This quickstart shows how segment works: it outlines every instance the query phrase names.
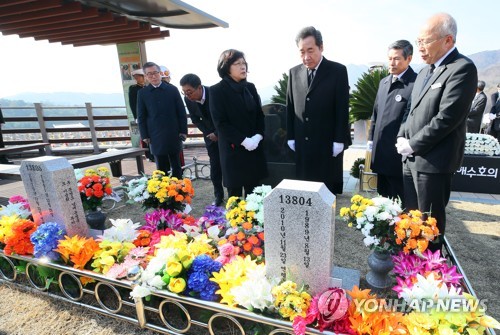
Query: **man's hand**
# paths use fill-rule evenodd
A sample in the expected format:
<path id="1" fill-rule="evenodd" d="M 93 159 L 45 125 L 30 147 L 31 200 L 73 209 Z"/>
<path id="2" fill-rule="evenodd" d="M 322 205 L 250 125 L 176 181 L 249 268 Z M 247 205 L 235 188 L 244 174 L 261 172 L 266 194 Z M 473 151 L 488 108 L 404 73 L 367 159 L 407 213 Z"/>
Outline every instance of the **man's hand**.
<path id="1" fill-rule="evenodd" d="M 213 142 L 217 142 L 218 141 L 218 137 L 213 133 L 211 133 L 206 136 L 206 137 Z"/>
<path id="2" fill-rule="evenodd" d="M 333 142 L 332 153 L 333 157 L 335 157 L 339 155 L 344 149 L 344 143 Z"/>
<path id="3" fill-rule="evenodd" d="M 404 156 L 411 156 L 414 152 L 409 143 L 409 140 L 403 137 L 398 137 L 396 145 L 397 151 L 400 154 Z"/>
<path id="4" fill-rule="evenodd" d="M 142 141 L 149 145 L 151 142 L 149 138 L 144 138 L 146 139 L 142 139 Z"/>
<path id="5" fill-rule="evenodd" d="M 373 141 L 368 141 L 366 147 L 366 149 L 368 152 L 372 152 L 373 145 Z"/>
<path id="6" fill-rule="evenodd" d="M 496 114 L 494 113 L 489 113 L 489 116 L 490 120 L 494 120 L 496 118 Z"/>
<path id="7" fill-rule="evenodd" d="M 289 147 L 292 151 L 295 151 L 295 140 L 288 140 L 287 143 Z"/>

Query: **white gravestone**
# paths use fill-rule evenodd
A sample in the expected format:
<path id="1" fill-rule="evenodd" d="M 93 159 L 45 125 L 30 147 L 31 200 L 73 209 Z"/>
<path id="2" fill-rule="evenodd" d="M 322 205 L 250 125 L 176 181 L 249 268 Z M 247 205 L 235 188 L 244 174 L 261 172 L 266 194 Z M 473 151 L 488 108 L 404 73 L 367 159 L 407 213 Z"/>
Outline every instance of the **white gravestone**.
<path id="1" fill-rule="evenodd" d="M 282 280 L 292 280 L 299 285 L 308 285 L 308 291 L 314 295 L 329 289 L 333 263 L 335 216 L 335 197 L 323 183 L 284 179 L 280 184 L 267 195 L 264 202 L 265 244 L 266 274 L 270 279 L 278 277 Z"/>
<path id="2" fill-rule="evenodd" d="M 40 224 L 48 222 L 56 222 L 65 226 L 66 231 L 68 236 L 78 235 L 83 236 L 87 236 L 88 230 L 73 168 L 67 159 L 60 157 L 44 156 L 22 161 L 20 169 L 21 176 L 28 198 L 32 213 L 35 223 Z"/>

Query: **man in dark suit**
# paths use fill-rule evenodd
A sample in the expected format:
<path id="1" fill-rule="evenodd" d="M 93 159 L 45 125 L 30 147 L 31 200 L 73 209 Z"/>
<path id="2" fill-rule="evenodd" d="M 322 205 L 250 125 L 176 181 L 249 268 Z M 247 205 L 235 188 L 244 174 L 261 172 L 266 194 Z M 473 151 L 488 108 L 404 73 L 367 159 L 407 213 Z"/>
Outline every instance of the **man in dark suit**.
<path id="1" fill-rule="evenodd" d="M 371 168 L 377 175 L 377 190 L 380 195 L 391 198 L 400 198 L 404 202 L 404 194 L 401 156 L 394 146 L 400 126 L 409 109 L 409 102 L 414 83 L 417 75 L 409 65 L 412 59 L 413 47 L 409 41 L 399 40 L 388 46 L 388 67 L 390 75 L 381 80 L 374 105 L 374 109 L 371 120 L 371 126 L 369 134 L 368 150 L 372 150 Z"/>
<path id="2" fill-rule="evenodd" d="M 150 147 L 150 149 L 155 158 L 157 169 L 162 171 L 167 172 L 167 163 L 170 163 L 173 177 L 182 178 L 182 172 L 180 156 L 182 142 L 187 138 L 187 117 L 183 102 L 178 89 L 172 85 L 162 82 L 160 75 L 160 69 L 158 65 L 152 62 L 148 62 L 144 64 L 143 69 L 147 77 L 150 84 L 144 88 L 138 91 L 138 96 L 137 109 L 138 123 L 141 137 Z"/>
<path id="3" fill-rule="evenodd" d="M 287 133 L 288 145 L 295 153 L 297 179 L 322 182 L 335 194 L 341 194 L 343 189 L 343 152 L 351 143 L 348 114 L 349 87 L 346 67 L 341 64 L 328 60 L 322 56 L 323 48 L 323 42 L 321 33 L 313 27 L 306 27 L 301 30 L 295 39 L 303 63 L 290 69 L 287 92 Z"/>
<path id="4" fill-rule="evenodd" d="M 224 192 L 222 182 L 222 174 L 219 151 L 218 144 L 218 139 L 210 111 L 209 106 L 209 88 L 202 85 L 199 77 L 194 74 L 186 74 L 181 78 L 180 83 L 184 96 L 184 100 L 192 121 L 204 135 L 204 139 L 210 162 L 210 176 L 214 189 L 215 200 L 213 204 L 217 206 L 221 206 L 224 198 Z"/>
<path id="5" fill-rule="evenodd" d="M 461 166 L 464 153 L 466 120 L 477 85 L 477 69 L 471 60 L 459 53 L 455 46 L 457 30 L 456 22 L 449 14 L 440 13 L 431 17 L 422 28 L 416 43 L 422 58 L 429 65 L 420 71 L 415 82 L 411 98 L 411 108 L 406 121 L 402 125 L 398 134 L 397 149 L 404 159 L 403 176 L 405 191 L 406 210 L 418 209 L 424 212 L 430 212 L 436 219 L 441 236 L 445 234 L 446 220 L 445 208 L 449 200 L 453 173 Z M 440 250 L 444 239 L 440 238 L 438 243 L 429 246 L 431 250 Z"/>
<path id="6" fill-rule="evenodd" d="M 492 94 L 491 97 L 491 103 L 492 105 L 489 116 L 491 121 L 490 125 L 489 134 L 497 138 L 498 141 L 500 141 L 500 83 L 499 85 L 498 83 L 497 88 L 498 91 Z"/>
<path id="7" fill-rule="evenodd" d="M 487 97 L 483 91 L 485 87 L 485 82 L 480 80 L 477 84 L 476 94 L 473 100 L 467 119 L 467 133 L 479 133 L 481 128 L 481 124 L 483 116 L 483 113 L 485 109 L 487 101 Z"/>

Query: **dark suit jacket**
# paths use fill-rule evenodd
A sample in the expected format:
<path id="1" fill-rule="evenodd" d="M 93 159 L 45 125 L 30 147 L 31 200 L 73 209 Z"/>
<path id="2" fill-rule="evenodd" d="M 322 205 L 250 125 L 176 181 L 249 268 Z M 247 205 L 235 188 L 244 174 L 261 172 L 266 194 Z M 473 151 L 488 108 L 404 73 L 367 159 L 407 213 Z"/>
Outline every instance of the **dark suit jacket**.
<path id="1" fill-rule="evenodd" d="M 303 64 L 290 69 L 287 92 L 287 139 L 295 139 L 295 151 L 297 174 L 297 179 L 322 182 L 334 193 L 342 193 L 343 169 L 343 153 L 333 158 L 332 153 L 333 142 L 344 143 L 344 150 L 351 144 L 350 129 L 348 118 L 348 111 L 349 89 L 347 71 L 344 65 L 323 58 L 317 70 L 313 81 L 309 88 L 307 81 L 307 69 Z M 334 185 L 340 185 L 340 189 L 335 189 Z"/>
<path id="2" fill-rule="evenodd" d="M 500 101 L 498 98 L 499 94 L 500 93 L 496 92 L 491 95 L 491 108 L 490 113 L 496 114 L 497 118 L 500 117 Z"/>
<path id="3" fill-rule="evenodd" d="M 241 144 L 246 137 L 251 137 L 257 134 L 264 135 L 264 115 L 262 110 L 260 98 L 255 87 L 251 82 L 246 84 L 255 102 L 255 108 L 251 111 L 247 111 L 242 94 L 236 92 L 225 80 L 221 80 L 220 82 L 210 88 L 210 110 L 218 135 L 218 141 L 221 164 L 223 175 L 223 184 L 228 188 L 234 188 L 259 184 L 258 183 L 267 176 L 267 167 L 264 155 L 263 144 L 261 140 L 256 150 L 250 151 L 246 150 Z"/>
<path id="4" fill-rule="evenodd" d="M 477 86 L 477 69 L 471 60 L 460 54 L 455 48 L 435 70 L 426 86 L 422 89 L 424 79 L 429 67 L 424 68 L 417 77 L 412 94 L 411 108 L 407 120 L 401 127 L 398 136 L 403 136 L 407 138 L 411 147 L 414 151 L 413 156 L 407 159 L 407 163 L 410 169 L 426 173 L 453 173 L 460 167 L 464 153 L 466 120 Z"/>
<path id="5" fill-rule="evenodd" d="M 387 76 L 381 80 L 374 105 L 374 110 L 372 116 L 369 138 L 373 143 L 371 167 L 373 171 L 383 175 L 392 176 L 402 176 L 402 168 L 401 155 L 397 153 L 395 145 L 398 132 L 403 121 L 403 117 L 408 114 L 410 106 L 410 98 L 417 75 L 410 66 L 400 79 L 392 84 L 392 75 Z"/>
<path id="6" fill-rule="evenodd" d="M 137 119 L 137 97 L 138 91 L 144 87 L 137 84 L 136 84 L 129 86 L 128 98 L 129 96 L 129 105 L 131 109 L 134 119 Z"/>
<path id="7" fill-rule="evenodd" d="M 206 137 L 207 135 L 212 133 L 216 133 L 215 125 L 214 125 L 210 111 L 209 104 L 210 103 L 209 94 L 210 94 L 209 87 L 203 86 L 205 90 L 205 100 L 203 106 L 197 102 L 189 100 L 187 97 L 184 97 L 184 101 L 188 110 L 193 124 L 195 124 L 199 130 L 203 133 L 205 142 L 207 146 L 213 144 L 217 144 Z"/>
<path id="8" fill-rule="evenodd" d="M 164 155 L 180 151 L 181 141 L 178 134 L 187 134 L 187 118 L 184 105 L 178 89 L 172 85 L 168 84 L 162 82 L 158 88 L 149 85 L 138 91 L 138 100 L 137 104 L 138 122 L 141 138 L 151 140 L 150 149 L 153 155 Z"/>
<path id="9" fill-rule="evenodd" d="M 481 92 L 473 99 L 470 111 L 467 118 L 467 133 L 479 133 L 481 125 L 483 114 L 487 102 L 487 98 L 484 92 Z"/>

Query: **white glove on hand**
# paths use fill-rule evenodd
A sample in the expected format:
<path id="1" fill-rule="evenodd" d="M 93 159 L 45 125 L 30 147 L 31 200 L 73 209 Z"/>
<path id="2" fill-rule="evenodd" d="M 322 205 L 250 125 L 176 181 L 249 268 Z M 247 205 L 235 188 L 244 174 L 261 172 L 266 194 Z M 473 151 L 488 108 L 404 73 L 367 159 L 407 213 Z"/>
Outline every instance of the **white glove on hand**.
<path id="1" fill-rule="evenodd" d="M 368 152 L 372 152 L 373 145 L 373 141 L 368 141 L 366 147 L 366 149 Z"/>
<path id="2" fill-rule="evenodd" d="M 496 114 L 492 113 L 489 113 L 489 118 L 490 120 L 494 120 L 496 118 Z"/>
<path id="3" fill-rule="evenodd" d="M 344 149 L 344 143 L 333 142 L 332 154 L 334 158 L 335 157 L 341 153 Z"/>
<path id="4" fill-rule="evenodd" d="M 292 151 L 295 151 L 295 140 L 288 140 L 287 143 L 289 147 Z"/>
<path id="5" fill-rule="evenodd" d="M 242 143 L 241 144 L 246 150 L 251 151 L 255 150 L 257 146 L 257 145 L 253 139 L 246 137 Z"/>
<path id="6" fill-rule="evenodd" d="M 408 139 L 401 137 L 400 136 L 397 140 L 396 146 L 397 150 L 398 153 L 404 156 L 410 156 L 412 155 L 414 151 L 411 147 Z"/>
<path id="7" fill-rule="evenodd" d="M 256 143 L 256 147 L 258 147 L 259 143 L 263 138 L 263 136 L 259 134 L 256 134 L 250 138 Z"/>

